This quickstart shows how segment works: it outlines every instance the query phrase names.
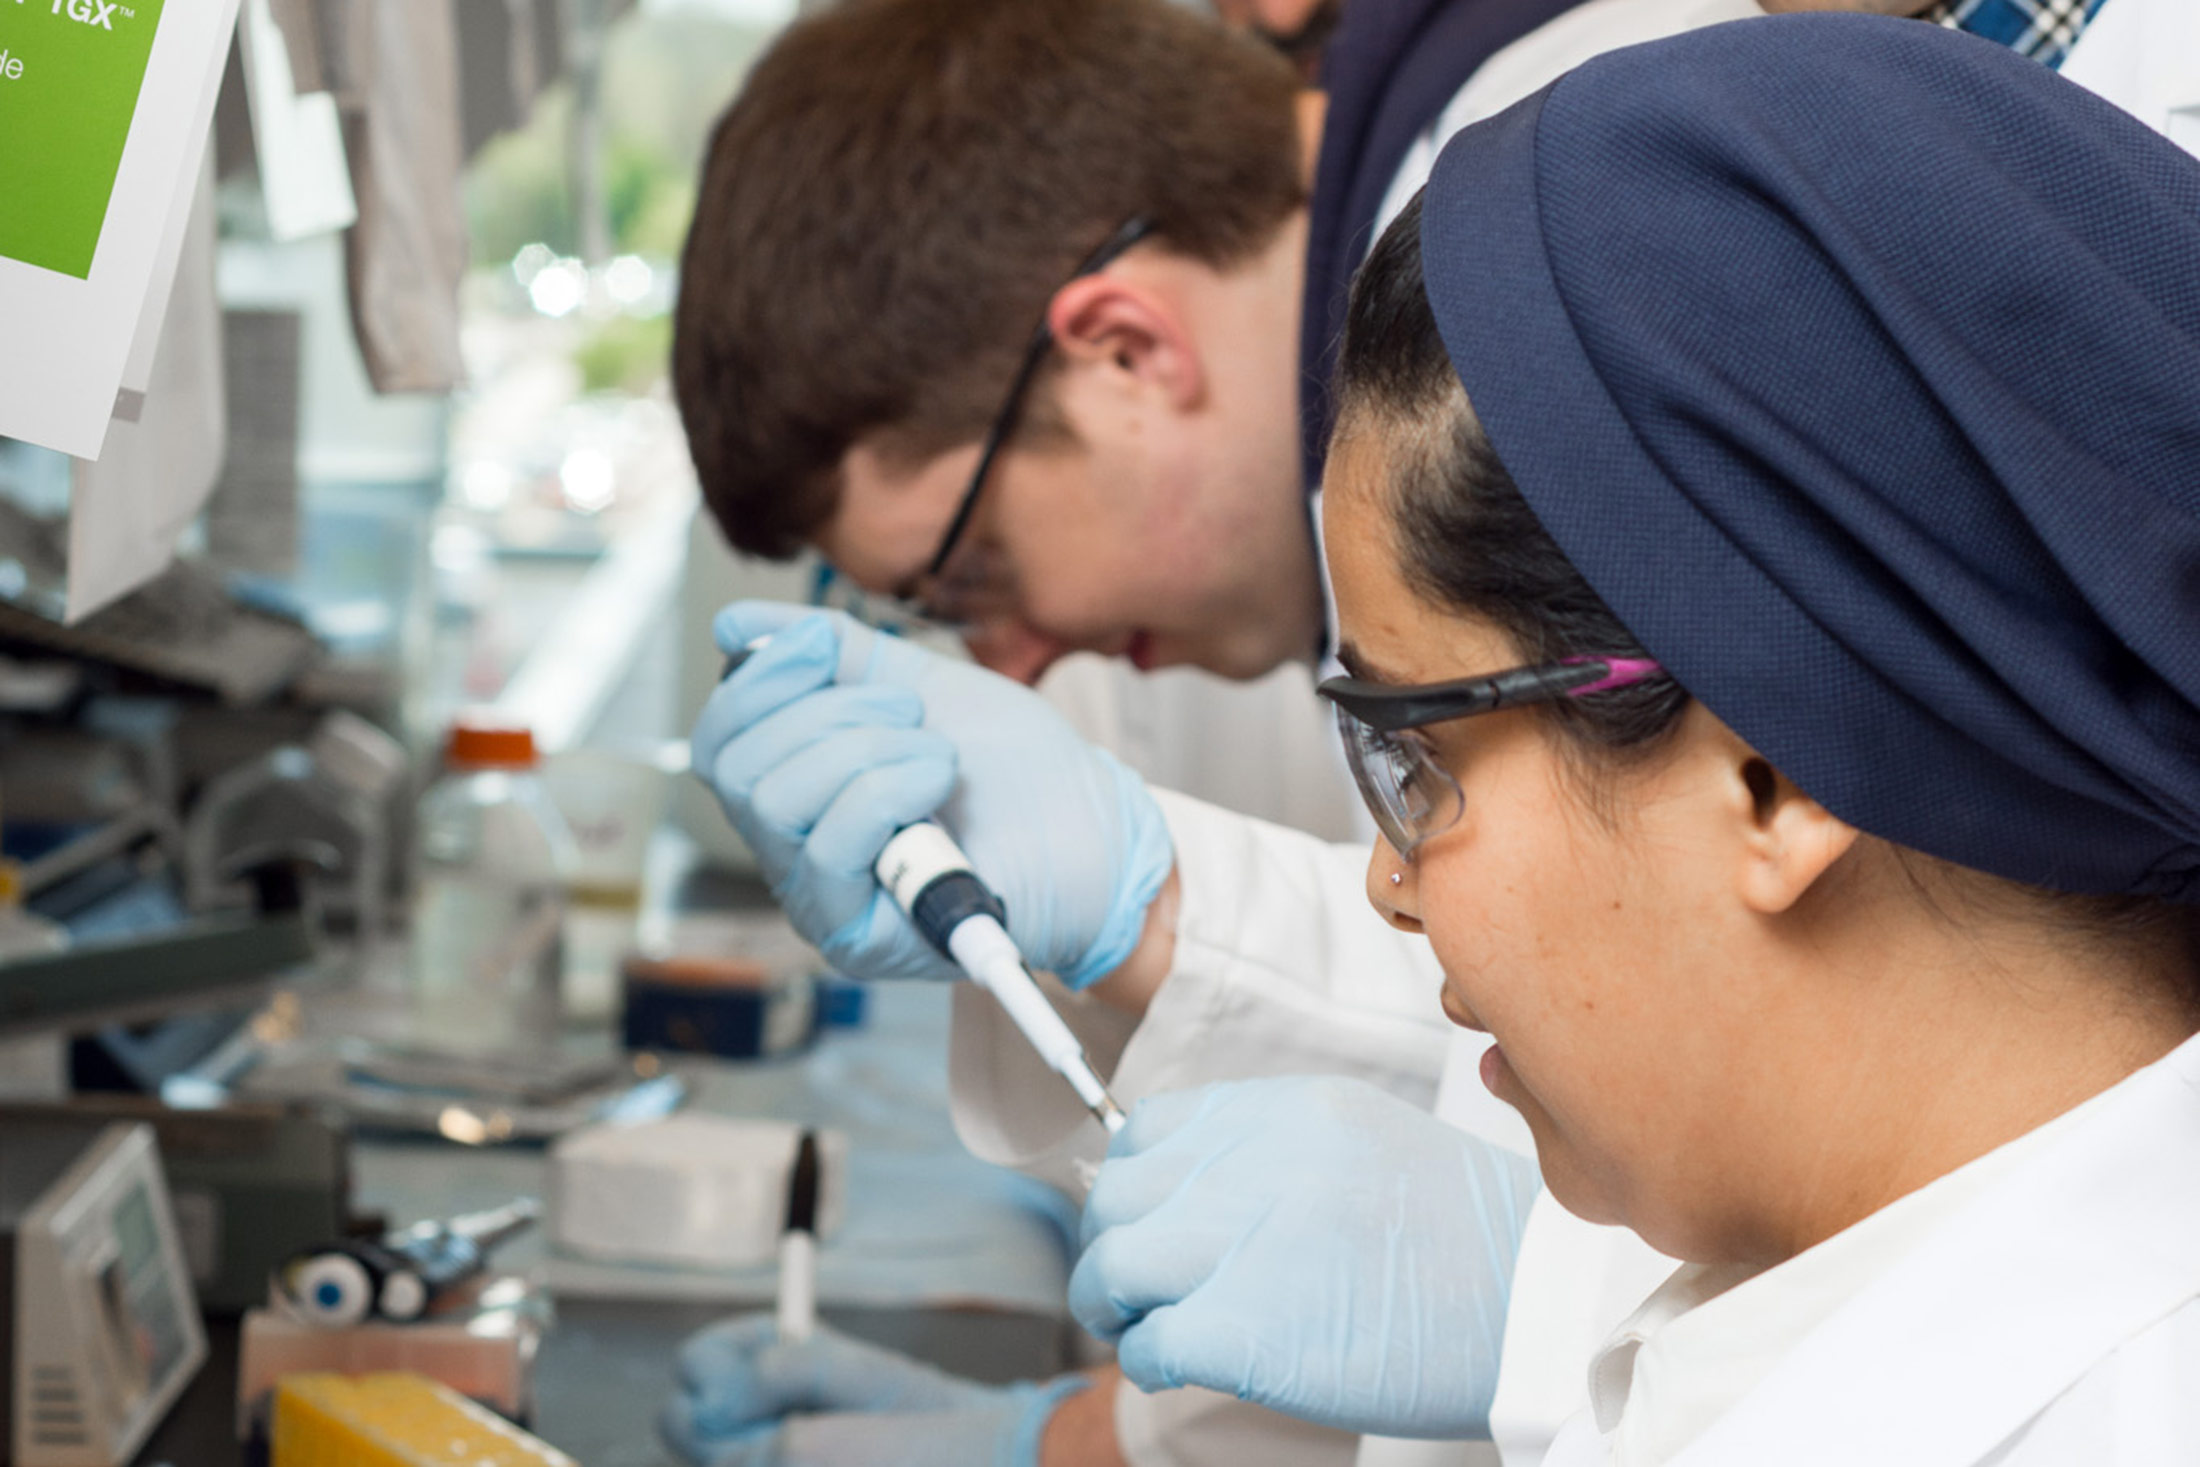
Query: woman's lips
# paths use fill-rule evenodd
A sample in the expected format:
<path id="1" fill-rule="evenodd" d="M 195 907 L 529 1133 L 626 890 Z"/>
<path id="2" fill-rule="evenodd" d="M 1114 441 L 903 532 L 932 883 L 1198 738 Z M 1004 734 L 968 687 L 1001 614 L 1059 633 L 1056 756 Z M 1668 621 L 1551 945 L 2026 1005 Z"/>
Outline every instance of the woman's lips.
<path id="1" fill-rule="evenodd" d="M 1440 990 L 1440 1005 L 1448 1020 L 1458 1026 L 1475 1032 L 1488 1033 L 1487 1029 L 1465 1005 L 1447 982 Z"/>
<path id="2" fill-rule="evenodd" d="M 1505 1094 L 1499 1087 L 1511 1079 L 1512 1073 L 1498 1045 L 1492 1044 L 1482 1053 L 1478 1073 L 1483 1085 L 1502 1100 Z M 1448 1019 L 1457 1026 L 1479 1033 L 1490 1032 L 1446 983 L 1441 990 L 1440 1004 Z"/>
<path id="3" fill-rule="evenodd" d="M 1478 1068 L 1479 1078 L 1487 1090 L 1500 1099 L 1505 1099 L 1512 1073 L 1500 1047 L 1494 1044 L 1482 1053 Z"/>
<path id="4" fill-rule="evenodd" d="M 1140 672 L 1151 671 L 1154 664 L 1153 639 L 1151 633 L 1141 630 L 1133 633 L 1125 651 L 1125 655 Z"/>

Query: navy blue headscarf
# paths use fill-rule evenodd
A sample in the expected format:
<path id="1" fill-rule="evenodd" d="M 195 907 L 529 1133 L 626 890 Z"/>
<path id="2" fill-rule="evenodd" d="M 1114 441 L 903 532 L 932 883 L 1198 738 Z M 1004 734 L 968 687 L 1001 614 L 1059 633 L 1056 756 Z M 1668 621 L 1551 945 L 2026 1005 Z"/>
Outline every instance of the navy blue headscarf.
<path id="1" fill-rule="evenodd" d="M 2200 899 L 2200 164 L 2104 102 L 1999 46 L 1911 21 L 1827 14 L 1743 21 L 1604 56 L 1451 143 L 1423 204 L 1423 266 L 1439 329 L 1496 450 L 1547 529 L 1631 631 L 1706 705 L 1827 807 L 1860 828 L 1967 866 L 2059 889 Z"/>

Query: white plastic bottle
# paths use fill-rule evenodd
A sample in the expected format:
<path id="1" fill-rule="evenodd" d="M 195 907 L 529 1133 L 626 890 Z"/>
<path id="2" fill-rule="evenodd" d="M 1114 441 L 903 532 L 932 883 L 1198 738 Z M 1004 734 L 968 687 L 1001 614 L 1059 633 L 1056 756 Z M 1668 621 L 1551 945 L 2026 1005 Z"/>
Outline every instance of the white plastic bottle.
<path id="1" fill-rule="evenodd" d="M 479 1051 L 534 1047 L 555 1039 L 565 917 L 564 879 L 571 862 L 571 837 L 537 775 L 538 757 L 530 731 L 463 718 L 453 728 L 446 749 L 445 772 L 420 799 L 415 826 L 416 880 L 410 966 L 424 1038 L 443 1048 Z"/>

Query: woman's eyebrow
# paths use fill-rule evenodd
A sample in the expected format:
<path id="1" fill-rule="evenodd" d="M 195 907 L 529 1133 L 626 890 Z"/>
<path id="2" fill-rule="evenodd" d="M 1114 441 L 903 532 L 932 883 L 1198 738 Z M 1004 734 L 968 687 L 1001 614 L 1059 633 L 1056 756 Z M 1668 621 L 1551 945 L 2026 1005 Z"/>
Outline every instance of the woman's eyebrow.
<path id="1" fill-rule="evenodd" d="M 1411 680 L 1384 669 L 1372 661 L 1350 641 L 1340 642 L 1336 658 L 1349 674 L 1357 679 L 1367 682 L 1407 686 Z"/>

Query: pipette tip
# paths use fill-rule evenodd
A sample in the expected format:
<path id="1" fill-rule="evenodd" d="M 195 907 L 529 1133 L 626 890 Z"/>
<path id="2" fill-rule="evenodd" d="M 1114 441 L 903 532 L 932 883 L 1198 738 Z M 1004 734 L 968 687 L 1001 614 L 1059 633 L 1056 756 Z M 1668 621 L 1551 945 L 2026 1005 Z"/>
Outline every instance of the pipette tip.
<path id="1" fill-rule="evenodd" d="M 1111 1135 L 1120 1131 L 1126 1123 L 1127 1118 L 1125 1113 L 1111 1096 L 1103 1094 L 1099 1102 L 1092 1106 L 1092 1112 L 1106 1131 Z"/>

